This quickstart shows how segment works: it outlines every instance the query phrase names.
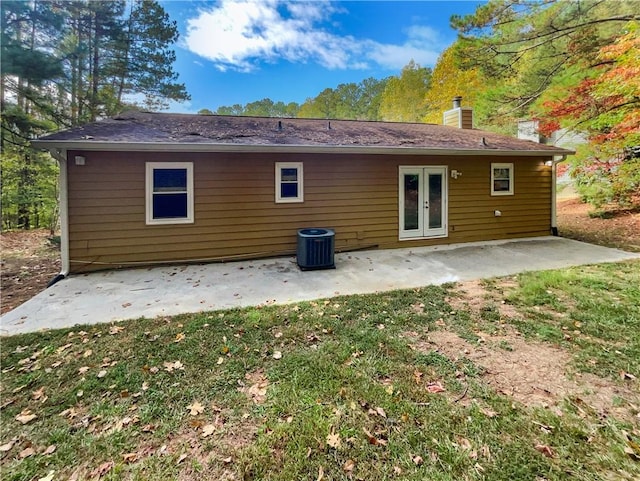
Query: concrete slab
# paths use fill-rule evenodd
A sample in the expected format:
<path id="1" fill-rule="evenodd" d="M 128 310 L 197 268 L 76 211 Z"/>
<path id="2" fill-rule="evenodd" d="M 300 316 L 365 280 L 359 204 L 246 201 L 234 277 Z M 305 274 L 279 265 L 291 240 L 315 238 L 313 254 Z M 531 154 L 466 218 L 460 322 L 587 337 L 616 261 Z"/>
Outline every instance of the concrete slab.
<path id="1" fill-rule="evenodd" d="M 516 274 L 524 271 L 560 268 L 578 265 L 638 259 L 640 255 L 556 237 L 539 237 L 526 239 L 404 249 L 364 251 L 336 254 L 336 270 L 299 271 L 294 257 L 216 264 L 175 266 L 100 272 L 67 277 L 0 318 L 0 334 L 7 335 L 86 324 L 104 323 L 127 319 L 231 308 L 274 303 L 280 304 L 350 294 L 370 293 L 451 282 Z"/>

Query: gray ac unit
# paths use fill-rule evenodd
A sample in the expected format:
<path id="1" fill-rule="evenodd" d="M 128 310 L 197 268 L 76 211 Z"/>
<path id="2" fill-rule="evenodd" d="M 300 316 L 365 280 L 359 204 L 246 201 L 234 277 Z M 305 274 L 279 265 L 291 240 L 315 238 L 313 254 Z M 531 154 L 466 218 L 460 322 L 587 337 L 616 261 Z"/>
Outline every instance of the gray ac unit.
<path id="1" fill-rule="evenodd" d="M 301 270 L 330 269 L 335 268 L 334 257 L 335 237 L 335 233 L 332 229 L 320 228 L 307 228 L 298 230 L 297 245 L 297 263 Z"/>

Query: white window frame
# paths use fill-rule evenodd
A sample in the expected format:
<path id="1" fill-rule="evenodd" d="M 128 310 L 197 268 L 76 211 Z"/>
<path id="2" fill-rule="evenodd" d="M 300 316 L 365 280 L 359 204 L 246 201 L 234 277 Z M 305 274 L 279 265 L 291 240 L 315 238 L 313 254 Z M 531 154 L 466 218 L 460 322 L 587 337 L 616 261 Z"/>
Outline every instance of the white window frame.
<path id="1" fill-rule="evenodd" d="M 514 195 L 514 163 L 491 163 L 491 196 L 497 196 Z M 495 169 L 509 169 L 509 191 L 498 191 L 494 190 L 494 181 L 496 180 L 494 176 Z M 506 180 L 504 179 L 497 179 L 500 180 Z"/>
<path id="2" fill-rule="evenodd" d="M 303 162 L 275 162 L 275 203 L 299 203 L 304 201 L 304 187 Z M 297 169 L 297 175 L 298 195 L 295 197 L 281 197 L 281 188 L 282 184 L 288 182 L 282 180 L 282 169 L 286 168 L 293 168 Z"/>
<path id="3" fill-rule="evenodd" d="M 194 222 L 194 201 L 193 162 L 146 162 L 146 225 L 153 225 L 189 224 Z M 182 218 L 163 218 L 157 219 L 153 218 L 153 198 L 154 194 L 153 189 L 153 174 L 155 169 L 185 169 L 187 176 L 187 216 Z"/>

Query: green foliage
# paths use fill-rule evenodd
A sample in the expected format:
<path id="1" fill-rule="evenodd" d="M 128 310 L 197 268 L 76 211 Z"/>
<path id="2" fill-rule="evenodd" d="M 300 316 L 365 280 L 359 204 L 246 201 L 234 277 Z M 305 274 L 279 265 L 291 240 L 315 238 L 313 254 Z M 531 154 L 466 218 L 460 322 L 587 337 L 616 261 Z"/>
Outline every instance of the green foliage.
<path id="1" fill-rule="evenodd" d="M 140 102 L 148 109 L 164 108 L 169 100 L 184 100 L 189 98 L 183 84 L 176 83 L 177 75 L 172 69 L 176 53 L 169 47 L 178 40 L 177 24 L 171 21 L 161 5 L 154 0 L 133 0 L 56 2 L 37 0 L 28 2 L 7 0 L 0 3 L 2 28 L 1 51 L 1 133 L 3 175 L 2 190 L 2 228 L 55 227 L 56 211 L 56 169 L 52 161 L 30 147 L 30 140 L 49 131 L 94 120 L 101 116 L 112 115 L 123 109 L 132 94 L 140 96 Z"/>
<path id="2" fill-rule="evenodd" d="M 428 123 L 443 124 L 443 113 L 451 108 L 453 97 L 462 96 L 464 105 L 473 106 L 476 110 L 478 93 L 482 90 L 483 81 L 477 68 L 465 70 L 458 66 L 458 44 L 454 43 L 441 54 L 434 68 L 428 90 L 424 93 L 427 112 L 423 120 Z"/>
<path id="3" fill-rule="evenodd" d="M 478 94 L 475 113 L 478 125 L 507 133 L 515 133 L 516 120 L 523 118 L 536 118 L 540 120 L 541 132 L 546 135 L 561 127 L 588 138 L 589 146 L 581 149 L 573 164 L 572 172 L 582 197 L 598 206 L 613 201 L 624 205 L 640 203 L 635 146 L 640 143 L 639 85 L 640 71 L 639 44 L 636 25 L 630 21 L 639 19 L 636 1 L 603 2 L 596 0 L 580 0 L 569 2 L 492 0 L 466 17 L 454 16 L 451 23 L 460 33 L 458 59 L 463 70 L 478 69 L 486 82 Z"/>
<path id="4" fill-rule="evenodd" d="M 2 229 L 22 229 L 46 227 L 53 233 L 57 225 L 58 216 L 57 197 L 58 192 L 57 185 L 58 165 L 49 155 L 33 151 L 28 148 L 16 148 L 8 147 L 0 155 L 0 161 L 2 172 L 2 191 L 1 195 L 2 213 Z"/>
<path id="5" fill-rule="evenodd" d="M 400 76 L 390 78 L 383 92 L 380 107 L 380 115 L 383 120 L 388 121 L 411 122 L 418 122 L 423 119 L 427 111 L 426 94 L 429 88 L 431 81 L 431 69 L 423 67 L 416 63 L 412 60 L 403 68 Z"/>

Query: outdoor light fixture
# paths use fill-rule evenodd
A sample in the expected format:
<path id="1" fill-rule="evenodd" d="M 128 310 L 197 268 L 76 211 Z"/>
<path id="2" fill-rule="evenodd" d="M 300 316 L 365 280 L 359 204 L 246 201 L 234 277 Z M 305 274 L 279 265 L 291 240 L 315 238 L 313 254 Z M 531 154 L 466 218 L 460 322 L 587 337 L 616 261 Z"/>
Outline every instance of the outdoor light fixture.
<path id="1" fill-rule="evenodd" d="M 544 163 L 544 165 L 548 167 L 552 167 L 553 165 L 553 161 L 549 160 Z"/>
<path id="2" fill-rule="evenodd" d="M 452 170 L 451 172 L 451 176 L 453 179 L 457 179 L 458 177 L 462 176 L 462 172 L 461 172 L 457 170 Z"/>
<path id="3" fill-rule="evenodd" d="M 86 160 L 84 156 L 75 156 L 75 165 L 81 166 L 85 165 L 85 160 Z"/>

